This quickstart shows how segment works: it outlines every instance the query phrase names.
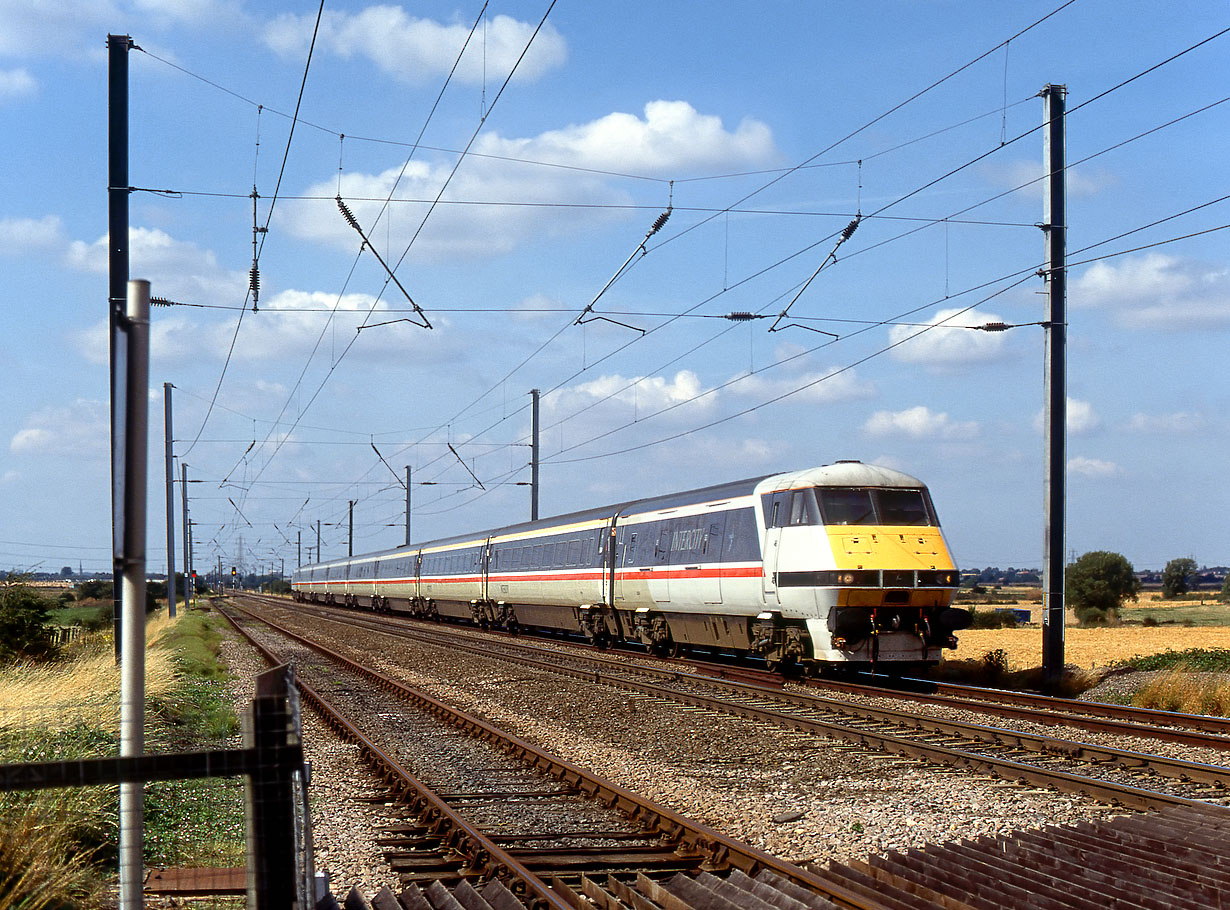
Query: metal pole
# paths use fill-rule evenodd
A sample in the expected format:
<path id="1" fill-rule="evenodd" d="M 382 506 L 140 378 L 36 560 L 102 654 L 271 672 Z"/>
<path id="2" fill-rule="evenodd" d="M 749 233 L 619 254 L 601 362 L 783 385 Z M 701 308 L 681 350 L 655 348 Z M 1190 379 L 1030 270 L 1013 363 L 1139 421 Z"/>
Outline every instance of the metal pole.
<path id="1" fill-rule="evenodd" d="M 172 423 L 172 384 L 164 381 L 164 418 L 166 497 L 167 551 L 167 584 L 168 618 L 176 618 L 175 554 L 173 485 L 174 481 L 172 445 L 173 438 Z"/>
<path id="2" fill-rule="evenodd" d="M 183 601 L 185 610 L 189 609 L 190 599 L 189 591 L 190 583 L 189 568 L 190 564 L 189 557 L 189 524 L 188 501 L 188 464 L 181 462 L 181 500 L 184 572 L 183 577 Z"/>
<path id="3" fill-rule="evenodd" d="M 348 514 L 349 514 L 348 523 L 348 556 L 353 556 L 353 508 L 356 501 L 350 500 Z"/>
<path id="4" fill-rule="evenodd" d="M 302 534 L 301 529 L 297 531 L 297 567 L 302 567 Z"/>
<path id="5" fill-rule="evenodd" d="M 539 402 L 540 390 L 532 388 L 532 432 L 531 455 L 531 520 L 537 520 L 539 516 Z"/>
<path id="6" fill-rule="evenodd" d="M 108 35 L 108 112 L 109 304 L 111 469 L 113 556 L 113 609 L 115 658 L 118 664 L 121 657 L 122 625 L 121 592 L 123 534 L 126 521 L 120 466 L 125 462 L 123 427 L 126 421 L 117 389 L 122 389 L 121 379 L 126 373 L 126 346 L 120 339 L 127 302 L 129 273 L 128 74 L 128 53 L 133 43 L 128 35 Z"/>
<path id="7" fill-rule="evenodd" d="M 405 545 L 408 547 L 411 543 L 411 511 L 412 507 L 411 482 L 411 467 L 407 465 L 405 468 L 406 507 L 405 512 Z"/>
<path id="8" fill-rule="evenodd" d="M 148 423 L 149 281 L 129 281 L 125 325 L 128 347 L 126 359 L 123 487 L 125 524 L 122 545 L 122 613 L 120 757 L 135 757 L 143 753 L 144 675 L 145 671 L 146 513 Z M 120 909 L 137 910 L 143 906 L 143 784 L 131 781 L 120 786 L 120 845 L 119 849 Z"/>
<path id="9" fill-rule="evenodd" d="M 185 602 L 185 609 L 190 609 L 195 600 L 195 581 L 193 569 L 193 561 L 194 555 L 192 541 L 192 522 L 189 520 L 187 534 L 187 562 L 185 568 L 185 576 L 189 589 L 189 597 Z"/>
<path id="10" fill-rule="evenodd" d="M 1066 428 L 1066 241 L 1065 86 L 1046 85 L 1040 94 L 1046 99 L 1044 147 L 1044 166 L 1047 176 L 1043 229 L 1046 233 L 1046 265 L 1042 276 L 1047 281 L 1049 312 L 1045 326 L 1047 351 L 1045 389 L 1046 431 L 1044 493 L 1045 497 L 1043 641 L 1043 676 L 1048 683 L 1055 683 L 1062 676 L 1064 663 L 1064 590 Z"/>

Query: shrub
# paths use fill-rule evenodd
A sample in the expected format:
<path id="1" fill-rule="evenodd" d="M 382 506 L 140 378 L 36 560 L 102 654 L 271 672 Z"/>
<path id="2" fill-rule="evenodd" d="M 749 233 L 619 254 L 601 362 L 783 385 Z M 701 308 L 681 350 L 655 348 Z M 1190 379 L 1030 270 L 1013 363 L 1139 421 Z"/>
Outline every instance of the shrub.
<path id="1" fill-rule="evenodd" d="M 1117 617 L 1117 611 L 1125 599 L 1136 600 L 1140 587 L 1131 563 L 1120 554 L 1106 551 L 1092 551 L 1085 554 L 1065 569 L 1065 604 L 1073 609 L 1082 625 L 1102 624 Z"/>
<path id="2" fill-rule="evenodd" d="M 113 585 L 112 581 L 88 580 L 83 582 L 78 586 L 77 595 L 79 600 L 114 600 Z"/>
<path id="3" fill-rule="evenodd" d="M 1230 649 L 1188 649 L 1177 652 L 1172 650 L 1145 656 L 1136 656 L 1126 660 L 1117 662 L 1115 666 L 1127 666 L 1141 671 L 1170 670 L 1179 667 L 1185 667 L 1189 670 L 1203 672 L 1230 672 Z"/>
<path id="4" fill-rule="evenodd" d="M 1015 613 L 1010 610 L 978 610 L 975 608 L 971 610 L 971 619 L 970 628 L 984 629 L 1013 628 L 1017 627 L 1018 623 Z"/>
<path id="5" fill-rule="evenodd" d="M 10 661 L 23 659 L 46 659 L 54 656 L 57 650 L 51 642 L 49 624 L 51 603 L 27 584 L 27 576 L 11 574 L 0 585 L 0 661 Z"/>
<path id="6" fill-rule="evenodd" d="M 1184 557 L 1170 560 L 1164 568 L 1162 586 L 1162 598 L 1169 599 L 1187 593 L 1190 589 L 1190 579 L 1197 571 L 1197 565 L 1193 559 Z"/>

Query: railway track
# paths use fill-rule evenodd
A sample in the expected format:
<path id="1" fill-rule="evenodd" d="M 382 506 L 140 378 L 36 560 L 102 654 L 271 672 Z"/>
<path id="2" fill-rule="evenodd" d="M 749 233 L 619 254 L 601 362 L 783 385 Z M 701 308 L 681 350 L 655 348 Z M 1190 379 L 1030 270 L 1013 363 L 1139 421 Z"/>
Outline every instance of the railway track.
<path id="1" fill-rule="evenodd" d="M 644 663 L 557 649 L 544 656 L 541 646 L 530 646 L 500 638 L 500 657 L 544 670 L 611 685 L 625 690 L 823 735 L 917 759 L 993 775 L 1004 779 L 1084 795 L 1100 801 L 1142 810 L 1225 802 L 1230 798 L 1230 767 L 1167 757 L 1124 746 L 1099 745 L 885 707 L 828 698 L 814 694 L 657 668 Z M 336 610 L 318 613 L 328 619 L 491 657 L 491 641 L 433 627 L 413 626 Z M 1084 718 L 1092 730 L 1226 749 L 1230 743 L 1217 734 L 1115 720 Z M 1024 707 L 1015 707 L 1013 717 L 1052 724 L 1049 712 L 1033 717 Z"/>
<path id="2" fill-rule="evenodd" d="M 903 895 L 886 902 L 859 875 L 830 879 L 795 867 L 657 805 L 303 637 L 267 618 L 245 612 L 228 618 L 273 663 L 295 662 L 303 699 L 321 713 L 340 735 L 355 743 L 409 813 L 406 823 L 385 831 L 384 845 L 390 861 L 405 883 L 415 889 L 426 882 L 447 883 L 458 890 L 499 887 L 529 907 L 649 907 L 645 899 L 676 908 L 715 906 L 787 906 L 833 908 L 931 907 L 933 903 Z M 412 770 L 396 742 L 415 741 L 421 766 Z M 360 726 L 356 714 L 370 721 Z"/>
<path id="3" fill-rule="evenodd" d="M 907 678 L 887 685 L 820 679 L 807 681 L 807 685 L 828 690 L 871 696 L 881 696 L 887 692 L 898 698 L 918 703 L 970 709 L 1005 717 L 1023 717 L 1043 723 L 1076 727 L 1103 732 L 1128 732 L 1121 724 L 1157 728 L 1155 736 L 1184 744 L 1230 749 L 1230 718 L 1190 714 L 1056 697 L 1026 692 L 1018 692 Z M 1212 734 L 1208 736 L 1186 736 L 1183 731 Z"/>

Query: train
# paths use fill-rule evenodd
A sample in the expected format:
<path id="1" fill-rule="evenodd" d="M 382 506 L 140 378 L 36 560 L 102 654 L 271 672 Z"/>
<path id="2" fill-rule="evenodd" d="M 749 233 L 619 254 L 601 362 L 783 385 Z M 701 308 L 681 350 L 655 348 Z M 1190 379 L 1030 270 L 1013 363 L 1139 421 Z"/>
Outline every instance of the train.
<path id="1" fill-rule="evenodd" d="M 926 486 L 916 477 L 885 467 L 845 459 L 815 468 L 768 475 L 643 499 L 300 567 L 291 578 L 295 600 L 409 614 L 423 619 L 461 621 L 489 628 L 576 634 L 599 646 L 636 642 L 655 654 L 672 656 L 692 649 L 757 656 L 772 670 L 787 673 L 861 669 L 913 672 L 940 662 L 943 649 L 957 647 L 956 632 L 969 624 L 970 612 L 950 606 L 960 580 Z"/>

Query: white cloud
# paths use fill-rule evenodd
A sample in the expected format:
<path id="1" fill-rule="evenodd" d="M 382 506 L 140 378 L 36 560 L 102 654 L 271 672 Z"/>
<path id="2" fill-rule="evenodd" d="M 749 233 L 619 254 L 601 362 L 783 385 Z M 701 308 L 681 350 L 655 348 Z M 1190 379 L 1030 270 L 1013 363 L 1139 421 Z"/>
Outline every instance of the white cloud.
<path id="1" fill-rule="evenodd" d="M 151 281 L 151 295 L 186 303 L 238 304 L 243 301 L 248 282 L 247 272 L 227 270 L 220 265 L 215 253 L 190 242 L 177 240 L 162 230 L 133 227 L 129 231 L 130 275 Z M 108 237 L 104 235 L 91 243 L 74 241 L 68 245 L 66 259 L 70 267 L 86 272 L 103 275 L 108 271 Z"/>
<path id="2" fill-rule="evenodd" d="M 1088 433 L 1101 428 L 1101 419 L 1089 402 L 1069 397 L 1066 400 L 1066 408 L 1065 421 L 1067 433 L 1077 435 Z M 1034 428 L 1037 432 L 1042 432 L 1044 428 L 1044 412 L 1040 411 L 1035 414 L 1033 422 Z"/>
<path id="3" fill-rule="evenodd" d="M 1167 414 L 1150 415 L 1136 412 L 1129 420 L 1126 427 L 1130 431 L 1148 434 L 1169 435 L 1195 431 L 1203 428 L 1207 422 L 1202 415 L 1190 412 L 1175 412 Z"/>
<path id="4" fill-rule="evenodd" d="M 702 114 L 685 101 L 655 100 L 644 105 L 643 118 L 630 113 L 615 112 L 593 121 L 546 132 L 535 138 L 504 139 L 496 135 L 486 138 L 477 150 L 484 153 L 623 172 L 672 174 L 687 170 L 695 171 L 735 164 L 768 161 L 775 152 L 770 128 L 757 120 L 744 119 L 733 132 L 726 129 L 718 116 Z"/>
<path id="5" fill-rule="evenodd" d="M 108 23 L 115 24 L 122 16 L 115 4 L 106 0 L 58 0 L 52 4 L 44 0 L 5 0 L 0 6 L 0 55 L 25 58 L 55 55 L 79 55 L 87 51 L 87 34 L 92 35 L 94 45 L 98 44 L 100 35 L 106 34 Z"/>
<path id="6" fill-rule="evenodd" d="M 1069 433 L 1078 434 L 1089 432 L 1098 428 L 1102 422 L 1089 402 L 1068 397 L 1067 401 L 1066 416 L 1066 428 Z"/>
<path id="7" fill-rule="evenodd" d="M 1046 183 L 1043 163 L 1041 159 L 1026 160 L 1019 159 L 1002 162 L 989 161 L 981 166 L 981 173 L 992 184 L 1005 189 L 1017 190 L 1024 196 L 1039 200 L 1043 198 Z M 1069 197 L 1089 197 L 1117 183 L 1117 178 L 1111 174 L 1091 167 L 1068 167 L 1066 179 L 1066 190 Z"/>
<path id="8" fill-rule="evenodd" d="M 534 322 L 550 319 L 559 319 L 562 314 L 541 311 L 565 309 L 561 301 L 557 299 L 544 294 L 538 293 L 526 297 L 514 304 L 513 318 L 519 321 Z M 576 311 L 575 306 L 571 311 Z"/>
<path id="9" fill-rule="evenodd" d="M 499 84 L 508 74 L 532 36 L 534 41 L 516 69 L 518 78 L 533 80 L 563 64 L 568 54 L 564 38 L 548 23 L 534 36 L 536 25 L 498 14 L 481 25 L 467 47 L 470 24 L 446 24 L 410 16 L 401 6 L 373 5 L 354 14 L 326 11 L 321 20 L 316 52 L 330 52 L 345 59 L 364 57 L 385 73 L 408 83 L 421 83 L 450 72 L 462 47 L 466 48 L 453 77 L 472 84 Z M 315 25 L 316 16 L 283 14 L 266 26 L 264 36 L 267 46 L 286 58 L 301 59 L 307 51 Z"/>
<path id="10" fill-rule="evenodd" d="M 807 371 L 771 378 L 767 374 L 761 373 L 746 375 L 727 388 L 730 393 L 762 400 L 772 400 L 798 389 L 788 400 L 793 403 L 827 404 L 840 401 L 863 400 L 875 397 L 877 393 L 874 382 L 861 380 L 853 369 L 833 368 Z"/>
<path id="11" fill-rule="evenodd" d="M 12 101 L 22 100 L 33 96 L 37 92 L 38 84 L 28 71 L 23 68 L 9 70 L 0 70 L 0 104 Z"/>
<path id="12" fill-rule="evenodd" d="M 626 377 L 616 374 L 607 375 L 564 389 L 544 400 L 550 410 L 568 412 L 599 401 L 613 401 L 633 408 L 639 418 L 672 406 L 686 404 L 708 410 L 716 403 L 716 394 L 700 397 L 705 390 L 696 374 L 689 370 L 681 370 L 671 379 L 662 376 L 644 377 Z"/>
<path id="13" fill-rule="evenodd" d="M 7 470 L 0 478 L 0 486 L 6 485 L 18 482 L 21 478 L 21 474 L 14 470 Z"/>
<path id="14" fill-rule="evenodd" d="M 204 26 L 214 23 L 241 21 L 244 17 L 240 0 L 133 0 L 133 6 L 143 14 L 148 15 L 160 28 L 178 24 L 185 24 L 191 26 Z"/>
<path id="15" fill-rule="evenodd" d="M 929 438 L 941 439 L 956 436 L 967 437 L 975 435 L 979 432 L 978 424 L 973 421 L 965 422 L 953 420 L 946 412 L 934 412 L 922 405 L 896 412 L 883 410 L 873 413 L 864 424 L 863 431 L 872 437 L 903 436 L 916 439 Z"/>
<path id="16" fill-rule="evenodd" d="M 1069 460 L 1067 464 L 1067 472 L 1093 478 L 1111 476 L 1119 473 L 1120 469 L 1115 463 L 1098 459 L 1077 456 Z"/>
<path id="17" fill-rule="evenodd" d="M 105 402 L 79 398 L 69 406 L 58 408 L 47 408 L 27 416 L 22 427 L 11 439 L 9 449 L 15 455 L 43 456 L 48 455 L 65 455 L 73 457 L 108 457 L 110 444 L 110 426 L 109 409 Z"/>
<path id="18" fill-rule="evenodd" d="M 928 322 L 933 328 L 924 330 L 922 326 L 896 325 L 889 328 L 889 342 L 900 345 L 892 350 L 892 356 L 899 361 L 918 364 L 933 371 L 946 371 L 965 365 L 992 361 L 1002 357 L 1007 333 L 978 331 L 975 327 L 1005 321 L 1002 317 L 989 311 L 974 309 L 964 312 L 957 307 L 938 310 Z"/>
<path id="19" fill-rule="evenodd" d="M 39 219 L 19 218 L 0 219 L 0 254 L 20 256 L 36 250 L 54 250 L 64 245 L 63 225 L 57 216 L 48 215 Z"/>
<path id="20" fill-rule="evenodd" d="M 589 123 L 528 138 L 483 137 L 454 177 L 423 231 L 418 231 L 456 162 L 419 160 L 375 174 L 348 172 L 341 177 L 341 195 L 367 236 L 381 237 L 395 256 L 414 240 L 410 258 L 419 261 L 492 258 L 544 237 L 568 236 L 628 217 L 611 208 L 629 203 L 631 198 L 592 171 L 612 169 L 675 174 L 685 170 L 742 166 L 766 161 L 774 154 L 768 128 L 746 121 L 733 133 L 723 128 L 720 118 L 700 114 L 686 103 L 657 101 L 646 105 L 644 119 L 628 114 L 612 114 Z M 296 236 L 354 251 L 361 241 L 336 206 L 337 176 L 330 176 L 306 188 L 300 195 L 319 199 L 287 200 L 278 210 L 278 225 Z M 376 218 L 392 192 L 392 202 L 378 224 Z M 544 168 L 543 163 L 567 166 Z M 643 215 L 646 229 L 651 216 Z"/>
<path id="21" fill-rule="evenodd" d="M 1115 263 L 1106 261 L 1094 263 L 1070 284 L 1070 300 L 1073 306 L 1103 307 L 1114 312 L 1118 321 L 1127 327 L 1145 329 L 1190 329 L 1230 327 L 1230 269 L 1221 264 L 1209 264 L 1154 252 Z"/>

